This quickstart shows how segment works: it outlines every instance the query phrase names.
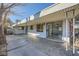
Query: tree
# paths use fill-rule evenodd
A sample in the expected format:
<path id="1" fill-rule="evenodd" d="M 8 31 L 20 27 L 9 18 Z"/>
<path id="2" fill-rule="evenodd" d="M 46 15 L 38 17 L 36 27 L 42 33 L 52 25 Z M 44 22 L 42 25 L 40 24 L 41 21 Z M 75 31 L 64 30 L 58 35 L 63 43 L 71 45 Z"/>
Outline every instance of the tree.
<path id="1" fill-rule="evenodd" d="M 5 19 L 8 14 L 9 12 L 10 14 L 10 9 L 16 6 L 18 6 L 22 4 L 10 3 L 0 3 L 0 55 L 7 55 L 7 45 L 6 38 L 4 32 L 4 28 L 3 24 L 4 26 L 3 20 L 5 20 Z"/>

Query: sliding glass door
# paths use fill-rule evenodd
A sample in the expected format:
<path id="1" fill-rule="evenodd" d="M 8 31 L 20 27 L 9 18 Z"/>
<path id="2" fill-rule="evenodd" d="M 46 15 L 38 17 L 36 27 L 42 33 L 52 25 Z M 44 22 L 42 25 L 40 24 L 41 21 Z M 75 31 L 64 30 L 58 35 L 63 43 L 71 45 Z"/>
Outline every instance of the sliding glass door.
<path id="1" fill-rule="evenodd" d="M 47 35 L 49 38 L 60 39 L 61 39 L 62 35 L 62 21 L 58 21 L 56 22 L 48 23 L 47 26 Z"/>

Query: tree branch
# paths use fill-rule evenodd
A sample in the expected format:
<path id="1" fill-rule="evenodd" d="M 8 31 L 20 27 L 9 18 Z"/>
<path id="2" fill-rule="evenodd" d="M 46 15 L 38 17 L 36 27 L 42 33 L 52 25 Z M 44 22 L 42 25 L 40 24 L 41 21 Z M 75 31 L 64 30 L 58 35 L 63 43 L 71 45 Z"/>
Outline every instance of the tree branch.
<path id="1" fill-rule="evenodd" d="M 14 3 L 9 6 L 4 9 L 6 9 L 10 8 L 16 4 Z"/>

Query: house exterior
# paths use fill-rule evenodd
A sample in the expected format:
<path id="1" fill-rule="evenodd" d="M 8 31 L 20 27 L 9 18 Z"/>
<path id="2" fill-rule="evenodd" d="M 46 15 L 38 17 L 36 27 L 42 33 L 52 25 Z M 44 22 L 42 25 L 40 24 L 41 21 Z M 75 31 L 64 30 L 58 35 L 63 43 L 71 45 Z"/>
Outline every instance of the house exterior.
<path id="1" fill-rule="evenodd" d="M 27 17 L 27 22 L 19 24 L 19 26 L 25 26 L 25 33 L 26 31 L 28 35 L 32 35 L 36 37 L 47 38 L 49 38 L 53 40 L 67 41 L 70 42 L 70 40 L 73 36 L 74 39 L 76 33 L 79 33 L 79 4 L 75 3 L 56 3 L 58 4 L 54 4 L 42 10 L 34 15 L 33 15 L 28 18 Z"/>
<path id="2" fill-rule="evenodd" d="M 17 24 L 19 25 L 17 26 L 22 27 L 26 28 L 22 31 L 25 31 L 22 33 L 25 33 L 29 35 L 34 37 L 38 37 L 45 38 L 58 41 L 62 42 L 66 42 L 66 50 L 68 50 L 68 45 L 70 44 L 74 45 L 72 47 L 73 47 L 73 53 L 75 53 L 75 44 L 74 46 L 75 42 L 79 40 L 79 4 L 77 3 L 56 3 L 58 4 L 54 4 L 46 8 L 35 14 L 30 16 L 30 17 L 26 19 L 28 21 Z M 15 27 L 16 27 L 16 25 L 12 26 Z M 21 32 L 20 30 L 19 32 Z"/>
<path id="3" fill-rule="evenodd" d="M 34 15 L 30 16 L 29 21 L 27 21 L 26 25 L 28 28 L 27 32 L 28 32 L 29 35 L 32 35 L 37 37 L 48 38 L 58 40 L 62 40 L 66 41 L 67 40 L 68 42 L 71 37 L 72 35 L 73 37 L 73 30 L 74 32 L 73 28 L 74 26 L 74 28 L 78 30 L 76 30 L 78 33 L 79 29 L 79 4 L 76 4 L 70 3 L 68 4 L 55 4 L 50 6 L 43 10 L 39 12 Z M 75 23 L 73 27 L 73 23 L 73 22 Z M 74 21 L 73 20 L 74 18 Z"/>
<path id="4" fill-rule="evenodd" d="M 75 53 L 75 45 L 74 45 L 77 40 L 78 42 L 79 38 L 79 4 L 77 3 L 56 3 L 58 4 L 54 4 L 46 8 L 35 14 L 30 16 L 30 17 L 26 19 L 28 21 L 21 22 L 19 23 L 17 28 L 24 27 L 24 29 L 22 31 L 18 30 L 15 32 L 24 33 L 25 33 L 31 36 L 36 37 L 46 38 L 49 39 L 62 42 L 66 42 L 66 50 L 68 50 L 68 46 L 69 44 L 73 44 L 73 53 Z M 16 27 L 17 24 L 16 24 L 12 27 Z"/>

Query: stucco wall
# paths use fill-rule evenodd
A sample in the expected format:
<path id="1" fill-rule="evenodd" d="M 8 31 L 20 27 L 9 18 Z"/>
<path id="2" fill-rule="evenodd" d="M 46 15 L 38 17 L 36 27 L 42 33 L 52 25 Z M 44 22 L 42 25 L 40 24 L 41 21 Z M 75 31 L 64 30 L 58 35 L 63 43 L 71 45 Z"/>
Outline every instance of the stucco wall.
<path id="1" fill-rule="evenodd" d="M 19 29 L 15 28 L 15 34 L 25 34 L 26 32 L 25 31 L 25 27 L 24 30 Z"/>
<path id="2" fill-rule="evenodd" d="M 43 32 L 37 32 L 36 29 L 36 25 L 33 25 L 33 30 L 30 30 L 30 26 L 28 26 L 28 35 L 32 35 L 36 37 L 39 37 L 46 38 L 46 24 L 44 24 L 43 27 L 44 27 Z"/>

